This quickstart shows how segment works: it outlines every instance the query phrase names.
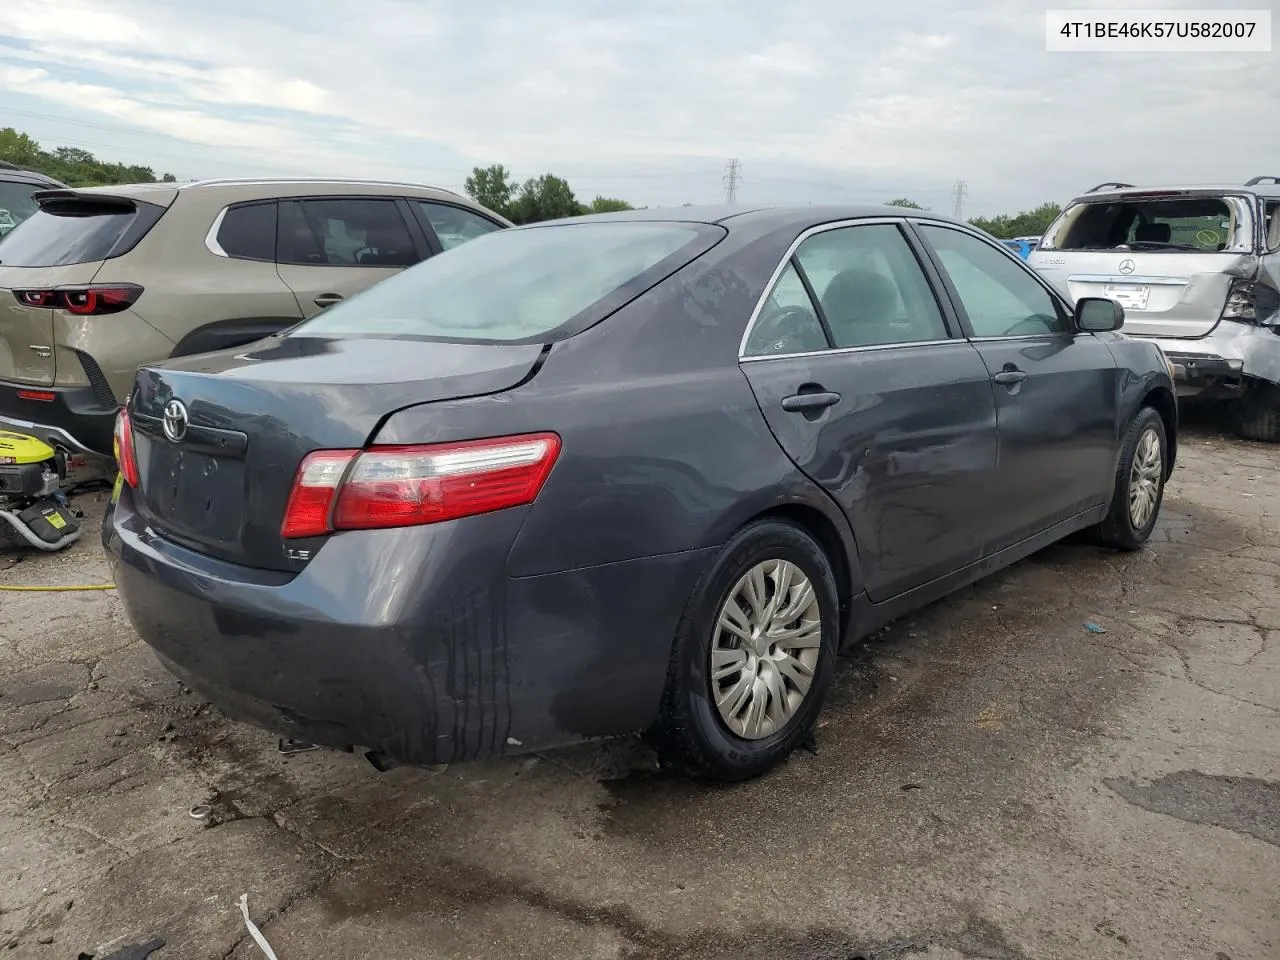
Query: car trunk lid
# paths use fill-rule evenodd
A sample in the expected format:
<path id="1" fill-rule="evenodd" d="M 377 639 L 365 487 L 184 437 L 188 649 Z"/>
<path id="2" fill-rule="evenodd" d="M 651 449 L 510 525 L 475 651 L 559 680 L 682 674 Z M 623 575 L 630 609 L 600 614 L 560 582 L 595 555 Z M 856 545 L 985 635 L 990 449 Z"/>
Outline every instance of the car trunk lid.
<path id="1" fill-rule="evenodd" d="M 1252 278 L 1256 271 L 1256 257 L 1246 254 L 1110 250 L 1033 253 L 1030 262 L 1074 302 L 1083 297 L 1103 297 L 1117 301 L 1125 308 L 1124 332 L 1139 336 L 1193 338 L 1206 335 L 1217 325 L 1235 280 Z"/>
<path id="2" fill-rule="evenodd" d="M 101 266 L 101 261 L 61 266 L 15 267 L 3 265 L 4 248 L 0 248 L 0 379 L 23 384 L 49 386 L 55 383 L 57 362 L 55 320 L 56 310 L 48 307 L 33 307 L 20 301 L 18 295 L 22 291 L 38 291 L 91 282 Z"/>
<path id="3" fill-rule="evenodd" d="M 135 497 L 139 510 L 161 535 L 191 549 L 232 562 L 268 569 L 297 570 L 324 539 L 284 541 L 279 530 L 297 469 L 306 453 L 322 449 L 360 449 L 383 419 L 395 410 L 416 404 L 503 392 L 525 381 L 536 368 L 543 351 L 542 344 L 471 344 L 366 338 L 330 339 L 293 336 L 268 340 L 259 349 L 221 351 L 140 370 L 130 406 L 140 478 Z"/>

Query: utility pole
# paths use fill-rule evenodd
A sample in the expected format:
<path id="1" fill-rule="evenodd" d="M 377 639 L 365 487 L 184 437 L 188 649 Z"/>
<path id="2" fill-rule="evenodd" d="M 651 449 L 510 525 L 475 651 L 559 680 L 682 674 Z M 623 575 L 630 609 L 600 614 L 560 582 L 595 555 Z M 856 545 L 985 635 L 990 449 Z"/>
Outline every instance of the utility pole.
<path id="1" fill-rule="evenodd" d="M 952 192 L 952 196 L 954 204 L 954 215 L 956 219 L 963 219 L 963 209 L 964 203 L 967 193 L 967 183 L 963 180 L 958 180 L 954 185 Z"/>
<path id="2" fill-rule="evenodd" d="M 723 179 L 725 183 L 725 203 L 731 205 L 735 203 L 737 195 L 737 188 L 741 178 L 741 172 L 740 161 L 735 158 L 728 161 Z"/>

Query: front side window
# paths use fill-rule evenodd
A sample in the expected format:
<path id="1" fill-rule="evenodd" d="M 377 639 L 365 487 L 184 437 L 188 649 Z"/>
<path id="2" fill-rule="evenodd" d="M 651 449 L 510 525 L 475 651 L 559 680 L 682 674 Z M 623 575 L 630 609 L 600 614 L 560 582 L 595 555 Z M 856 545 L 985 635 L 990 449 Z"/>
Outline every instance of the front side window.
<path id="1" fill-rule="evenodd" d="M 404 267 L 418 262 L 418 253 L 396 200 L 387 199 L 345 198 L 289 201 L 280 203 L 279 221 L 278 260 L 282 263 L 327 266 L 365 266 Z"/>
<path id="2" fill-rule="evenodd" d="M 435 233 L 445 251 L 449 250 L 467 241 L 501 228 L 499 224 L 468 210 L 446 204 L 427 201 L 416 201 L 420 209 Z"/>
<path id="3" fill-rule="evenodd" d="M 686 223 L 622 221 L 496 230 L 458 246 L 446 256 L 436 256 L 368 288 L 293 329 L 292 335 L 326 337 L 376 337 L 500 343 L 553 341 L 589 326 L 711 247 L 725 235 L 722 228 Z"/>
<path id="4" fill-rule="evenodd" d="M 923 224 L 919 230 L 935 250 L 958 295 L 975 337 L 983 338 L 1048 334 L 1067 332 L 1069 328 L 1053 297 L 1021 263 L 976 237 L 958 230 Z"/>
<path id="5" fill-rule="evenodd" d="M 1280 251 L 1280 200 L 1268 200 L 1265 205 L 1265 225 L 1266 249 L 1270 252 Z"/>
<path id="6" fill-rule="evenodd" d="M 948 338 L 944 319 L 924 273 L 901 230 L 893 224 L 872 224 L 827 230 L 811 236 L 800 245 L 795 256 L 817 296 L 836 348 L 930 341 Z"/>

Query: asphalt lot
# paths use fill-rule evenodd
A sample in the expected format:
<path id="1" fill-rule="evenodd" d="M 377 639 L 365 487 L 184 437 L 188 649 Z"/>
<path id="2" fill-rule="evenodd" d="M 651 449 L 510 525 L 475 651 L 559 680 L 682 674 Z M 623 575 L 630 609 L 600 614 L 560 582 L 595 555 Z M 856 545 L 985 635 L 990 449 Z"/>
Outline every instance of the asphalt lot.
<path id="1" fill-rule="evenodd" d="M 172 681 L 133 634 L 113 593 L 0 593 L 0 948 L 0 956 L 74 958 L 161 936 L 168 944 L 153 960 L 257 957 L 237 905 L 241 893 L 280 960 L 367 958 L 889 958 L 1275 960 L 1280 951 L 1280 517 L 1275 506 L 1280 449 L 1230 440 L 1203 426 L 1184 432 L 1182 457 L 1149 550 L 1118 556 L 1083 544 L 1060 544 L 887 630 L 846 659 L 825 713 L 817 755 L 801 753 L 768 778 L 725 790 L 657 776 L 647 750 L 630 741 L 487 765 L 378 773 L 361 756 L 315 752 L 281 756 L 271 735 L 230 723 Z M 0 552 L 0 584 L 102 583 L 106 580 L 94 522 L 82 541 L 60 556 Z M 90 517 L 101 513 L 106 492 L 79 498 Z M 187 812 L 201 802 L 213 809 L 203 825 Z"/>

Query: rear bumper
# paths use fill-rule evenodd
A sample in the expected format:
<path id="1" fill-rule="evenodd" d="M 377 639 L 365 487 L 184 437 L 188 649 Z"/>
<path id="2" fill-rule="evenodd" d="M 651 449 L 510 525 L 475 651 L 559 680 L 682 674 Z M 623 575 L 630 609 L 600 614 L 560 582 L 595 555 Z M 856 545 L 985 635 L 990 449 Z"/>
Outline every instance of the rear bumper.
<path id="1" fill-rule="evenodd" d="M 337 748 L 370 747 L 410 765 L 459 762 L 553 747 L 585 739 L 640 732 L 656 717 L 677 619 L 708 551 L 696 551 L 529 578 L 506 577 L 506 555 L 523 518 L 520 511 L 507 511 L 436 526 L 389 531 L 360 531 L 334 535 L 298 575 L 240 567 L 188 551 L 157 536 L 134 510 L 127 487 L 105 518 L 102 537 L 123 603 L 137 631 L 175 675 L 230 716 L 290 737 Z"/>
<path id="2" fill-rule="evenodd" d="M 44 441 L 76 453 L 111 457 L 116 408 L 103 406 L 91 387 L 45 387 L 0 380 L 0 428 L 35 436 Z M 48 400 L 33 400 L 20 397 L 20 391 L 30 391 L 53 396 Z"/>
<path id="3" fill-rule="evenodd" d="M 1280 336 L 1272 328 L 1230 320 L 1223 320 L 1206 336 L 1197 339 L 1161 338 L 1128 334 L 1135 338 L 1156 343 L 1175 368 L 1175 377 L 1180 393 L 1231 396 L 1237 395 L 1245 389 L 1245 378 L 1252 378 L 1280 384 Z"/>

